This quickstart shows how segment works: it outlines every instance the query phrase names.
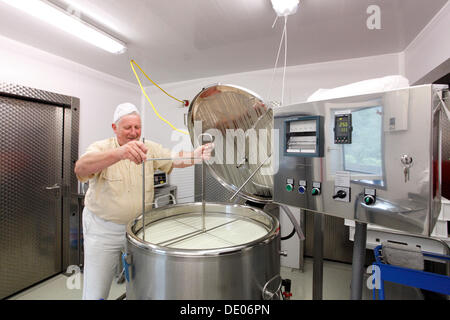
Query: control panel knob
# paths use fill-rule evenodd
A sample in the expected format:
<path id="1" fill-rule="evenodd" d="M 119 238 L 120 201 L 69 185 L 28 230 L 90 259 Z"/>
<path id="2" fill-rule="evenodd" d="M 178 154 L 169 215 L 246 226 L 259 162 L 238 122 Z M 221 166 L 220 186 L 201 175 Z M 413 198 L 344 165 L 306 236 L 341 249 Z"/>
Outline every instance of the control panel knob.
<path id="1" fill-rule="evenodd" d="M 331 198 L 335 199 L 338 198 L 342 199 L 346 198 L 347 194 L 344 190 L 340 190 Z"/>
<path id="2" fill-rule="evenodd" d="M 291 184 L 286 184 L 286 189 L 289 193 L 290 192 L 293 190 L 293 185 Z"/>
<path id="3" fill-rule="evenodd" d="M 364 198 L 364 203 L 367 205 L 371 205 L 375 203 L 375 198 L 371 195 L 366 195 Z"/>
<path id="4" fill-rule="evenodd" d="M 306 187 L 304 186 L 299 186 L 298 191 L 300 194 L 304 194 L 306 190 Z"/>
<path id="5" fill-rule="evenodd" d="M 314 188 L 311 190 L 311 194 L 314 196 L 317 196 L 321 194 L 321 192 L 319 188 Z"/>

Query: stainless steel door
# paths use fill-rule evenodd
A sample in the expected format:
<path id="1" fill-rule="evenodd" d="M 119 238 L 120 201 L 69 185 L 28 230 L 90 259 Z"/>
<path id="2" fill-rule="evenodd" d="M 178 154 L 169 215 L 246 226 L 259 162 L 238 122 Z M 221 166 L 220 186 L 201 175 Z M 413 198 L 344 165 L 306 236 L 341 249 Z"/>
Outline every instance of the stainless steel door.
<path id="1" fill-rule="evenodd" d="M 61 187 L 63 174 L 63 137 L 64 109 L 59 106 L 6 97 L 0 97 L 0 211 L 0 298 L 6 297 L 62 271 L 62 191 Z"/>

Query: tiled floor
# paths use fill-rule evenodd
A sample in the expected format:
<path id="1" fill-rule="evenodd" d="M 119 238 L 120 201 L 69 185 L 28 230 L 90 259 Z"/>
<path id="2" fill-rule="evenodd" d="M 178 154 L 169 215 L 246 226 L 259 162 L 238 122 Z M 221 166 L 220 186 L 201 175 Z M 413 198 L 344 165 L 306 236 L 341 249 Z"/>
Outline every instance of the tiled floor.
<path id="1" fill-rule="evenodd" d="M 350 300 L 351 294 L 352 265 L 329 261 L 324 261 L 323 266 L 323 287 L 322 292 L 323 296 L 323 300 Z M 281 275 L 283 279 L 291 279 L 292 300 L 312 300 L 313 270 L 313 260 L 309 258 L 305 258 L 303 273 L 297 269 L 281 267 Z M 410 300 L 423 299 L 420 290 L 411 287 L 385 282 L 385 291 L 386 299 L 397 300 Z M 364 300 L 372 300 L 372 290 L 367 289 L 366 284 L 369 274 L 364 275 L 362 298 Z"/>
<path id="2" fill-rule="evenodd" d="M 11 298 L 13 300 L 77 300 L 82 298 L 82 273 L 80 279 L 80 289 L 70 289 L 67 287 L 76 287 L 76 282 L 71 280 L 67 276 L 60 274 Z M 323 300 L 350 300 L 351 265 L 328 261 L 324 261 L 323 278 Z M 292 284 L 291 290 L 293 295 L 292 300 L 312 300 L 312 286 L 313 260 L 309 258 L 305 258 L 303 273 L 297 269 L 282 267 L 281 272 L 282 279 L 290 279 Z M 417 289 L 386 283 L 386 299 L 421 299 L 420 293 Z M 126 292 L 125 283 L 117 284 L 116 279 L 113 282 L 108 300 L 115 300 Z M 372 298 L 372 293 L 366 287 L 363 291 L 363 299 L 367 300 Z M 366 283 L 366 277 L 363 282 Z"/>
<path id="3" fill-rule="evenodd" d="M 327 261 L 324 261 L 323 270 L 323 299 L 340 300 L 348 300 L 350 296 L 351 266 L 346 264 Z M 306 258 L 304 265 L 304 271 L 302 272 L 297 269 L 294 269 L 282 267 L 281 273 L 282 279 L 291 279 L 291 283 L 292 299 L 297 300 L 312 300 L 313 272 L 313 260 Z"/>
<path id="4" fill-rule="evenodd" d="M 83 276 L 84 275 L 80 274 L 80 286 L 77 290 L 77 282 L 62 274 L 60 274 L 50 279 L 37 285 L 10 298 L 12 300 L 82 300 Z M 113 280 L 108 300 L 114 300 L 124 294 L 126 290 L 125 283 L 117 284 L 116 279 Z M 69 289 L 71 287 L 74 289 Z"/>

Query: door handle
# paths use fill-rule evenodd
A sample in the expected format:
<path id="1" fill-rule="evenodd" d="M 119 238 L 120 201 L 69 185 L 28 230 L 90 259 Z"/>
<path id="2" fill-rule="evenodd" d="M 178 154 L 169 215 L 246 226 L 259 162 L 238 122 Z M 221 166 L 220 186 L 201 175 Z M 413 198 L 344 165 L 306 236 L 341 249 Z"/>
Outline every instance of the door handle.
<path id="1" fill-rule="evenodd" d="M 48 186 L 44 188 L 47 190 L 50 190 L 61 189 L 61 186 L 56 183 L 52 186 Z"/>

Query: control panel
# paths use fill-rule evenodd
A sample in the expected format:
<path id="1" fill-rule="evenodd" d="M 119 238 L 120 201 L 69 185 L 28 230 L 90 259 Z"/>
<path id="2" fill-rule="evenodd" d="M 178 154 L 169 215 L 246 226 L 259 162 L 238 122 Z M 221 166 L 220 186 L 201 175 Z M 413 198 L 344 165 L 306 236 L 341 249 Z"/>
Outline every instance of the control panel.
<path id="1" fill-rule="evenodd" d="M 329 109 L 330 117 L 326 124 L 322 115 L 288 116 L 274 119 L 274 127 L 283 130 L 280 139 L 280 153 L 283 155 L 279 170 L 275 177 L 275 184 L 280 183 L 277 179 L 282 178 L 283 188 L 275 187 L 275 199 L 280 202 L 301 207 L 317 210 L 325 203 L 338 207 L 347 206 L 352 202 L 351 172 L 342 167 L 337 167 L 336 171 L 326 177 L 330 180 L 324 181 L 324 176 L 320 172 L 321 165 L 326 161 L 325 156 L 330 156 L 330 152 L 341 152 L 336 150 L 343 150 L 344 146 L 353 144 L 352 134 L 353 130 L 352 117 L 352 111 L 345 108 L 340 110 Z M 376 200 L 376 190 L 367 188 L 364 200 L 366 205 L 372 205 Z M 325 140 L 329 143 L 326 147 Z M 324 135 L 328 131 L 328 136 Z"/>
<path id="2" fill-rule="evenodd" d="M 340 211 L 351 214 L 354 210 L 354 202 L 357 198 L 366 208 L 374 208 L 377 204 L 376 188 L 365 187 L 361 190 L 359 186 L 356 190 L 352 174 L 361 176 L 362 172 L 354 172 L 359 168 L 355 165 L 360 165 L 362 170 L 371 169 L 363 166 L 365 158 L 358 159 L 355 164 L 353 158 L 358 155 L 360 141 L 359 137 L 352 138 L 355 124 L 353 122 L 366 115 L 355 114 L 344 106 L 343 109 L 329 108 L 328 113 L 328 118 L 326 122 L 324 116 L 297 116 L 289 115 L 274 118 L 274 127 L 285 134 L 279 134 L 279 152 L 281 156 L 278 171 L 275 175 L 274 201 L 315 211 L 324 210 L 324 204 L 329 212 Z M 325 163 L 334 169 L 326 171 L 324 167 Z M 362 132 L 359 121 L 356 127 L 358 132 Z"/>
<path id="3" fill-rule="evenodd" d="M 273 167 L 273 202 L 303 209 L 312 212 L 373 224 L 411 233 L 429 236 L 441 209 L 439 203 L 442 190 L 441 168 L 437 165 L 445 153 L 442 144 L 442 125 L 439 112 L 433 112 L 442 106 L 448 87 L 439 85 L 422 85 L 413 87 L 331 98 L 319 99 L 273 108 L 273 126 L 276 136 L 272 142 L 274 158 Z"/>
<path id="4" fill-rule="evenodd" d="M 306 116 L 304 117 L 298 117 L 286 120 L 284 124 L 285 137 L 284 150 L 284 154 L 287 156 L 314 157 L 323 157 L 323 116 Z"/>

